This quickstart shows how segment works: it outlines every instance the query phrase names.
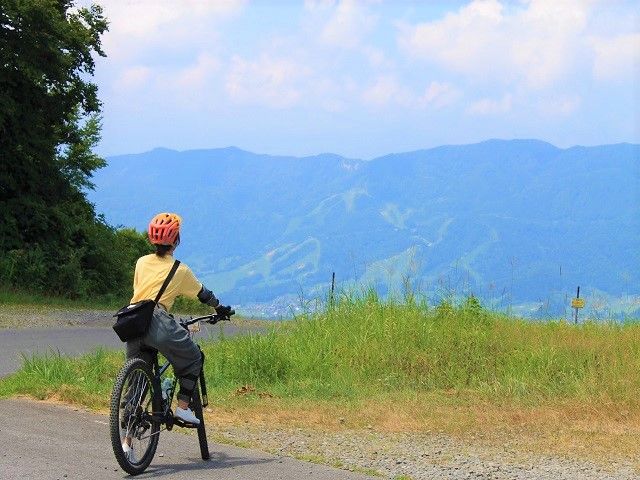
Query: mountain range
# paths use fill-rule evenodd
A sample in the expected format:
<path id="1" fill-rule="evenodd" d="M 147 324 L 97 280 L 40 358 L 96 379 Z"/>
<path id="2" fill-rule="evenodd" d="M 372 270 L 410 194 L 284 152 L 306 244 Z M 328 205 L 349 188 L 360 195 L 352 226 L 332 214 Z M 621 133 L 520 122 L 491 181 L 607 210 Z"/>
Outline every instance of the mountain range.
<path id="1" fill-rule="evenodd" d="M 562 148 L 537 140 L 490 140 L 476 144 L 440 147 L 361 160 L 330 154 L 302 157 L 260 155 L 236 148 L 178 151 L 159 148 L 145 153 L 107 157 L 107 166 L 94 174 L 95 188 L 88 197 L 111 224 L 145 229 L 149 219 L 159 211 L 176 211 L 184 217 L 182 243 L 175 255 L 189 264 L 199 278 L 222 299 L 266 315 L 281 314 L 284 306 L 326 294 L 334 271 L 339 287 L 372 286 L 382 295 L 410 289 L 420 290 L 432 303 L 443 297 L 473 294 L 495 308 L 518 308 L 517 312 L 537 316 L 567 315 L 569 302 L 579 284 L 592 316 L 640 314 L 640 145 L 628 144 Z"/>

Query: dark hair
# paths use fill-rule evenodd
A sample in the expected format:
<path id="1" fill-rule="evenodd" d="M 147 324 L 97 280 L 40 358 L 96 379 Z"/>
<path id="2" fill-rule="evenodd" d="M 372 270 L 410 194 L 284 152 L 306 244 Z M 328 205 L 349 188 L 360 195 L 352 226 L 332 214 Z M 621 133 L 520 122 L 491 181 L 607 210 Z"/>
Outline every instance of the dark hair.
<path id="1" fill-rule="evenodd" d="M 156 249 L 156 250 L 155 254 L 160 257 L 164 257 L 173 247 L 172 245 L 155 245 Z"/>
<path id="2" fill-rule="evenodd" d="M 164 257 L 172 248 L 174 248 L 178 246 L 180 242 L 180 236 L 178 232 L 174 245 L 155 245 L 156 249 L 156 250 L 155 254 L 160 257 Z"/>

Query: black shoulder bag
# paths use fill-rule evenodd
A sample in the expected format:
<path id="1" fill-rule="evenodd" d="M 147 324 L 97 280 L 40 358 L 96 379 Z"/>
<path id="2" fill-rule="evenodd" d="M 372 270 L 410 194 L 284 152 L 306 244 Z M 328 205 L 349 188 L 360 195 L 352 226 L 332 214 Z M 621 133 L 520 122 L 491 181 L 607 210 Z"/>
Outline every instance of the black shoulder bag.
<path id="1" fill-rule="evenodd" d="M 148 329 L 152 319 L 154 310 L 166 288 L 169 284 L 175 273 L 180 263 L 179 259 L 175 261 L 159 292 L 154 300 L 143 300 L 123 307 L 113 316 L 118 318 L 113 326 L 114 330 L 122 341 L 125 342 L 138 338 L 144 335 Z"/>

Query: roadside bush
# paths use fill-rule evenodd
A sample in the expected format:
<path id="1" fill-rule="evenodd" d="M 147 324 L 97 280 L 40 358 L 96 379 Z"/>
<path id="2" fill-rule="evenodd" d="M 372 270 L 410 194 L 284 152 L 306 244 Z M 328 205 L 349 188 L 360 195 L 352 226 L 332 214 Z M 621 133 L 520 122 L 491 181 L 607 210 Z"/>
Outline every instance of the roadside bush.
<path id="1" fill-rule="evenodd" d="M 114 297 L 119 299 L 121 303 L 126 302 L 130 296 L 136 259 L 152 251 L 151 247 L 146 238 L 146 234 L 142 234 L 132 229 L 123 229 L 117 230 L 103 223 L 87 224 L 76 232 L 74 245 L 64 248 L 53 245 L 29 244 L 23 248 L 0 252 L 0 288 L 40 295 L 56 295 L 74 299 L 102 297 Z"/>

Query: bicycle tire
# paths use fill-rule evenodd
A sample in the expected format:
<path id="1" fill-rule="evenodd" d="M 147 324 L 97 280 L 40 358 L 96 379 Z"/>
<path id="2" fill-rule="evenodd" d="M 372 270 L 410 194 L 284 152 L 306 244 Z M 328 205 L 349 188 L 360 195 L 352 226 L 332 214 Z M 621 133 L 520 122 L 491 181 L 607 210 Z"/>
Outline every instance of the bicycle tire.
<path id="1" fill-rule="evenodd" d="M 151 462 L 155 454 L 159 439 L 160 422 L 152 419 L 152 413 L 161 411 L 161 398 L 159 392 L 154 391 L 152 370 L 149 364 L 140 358 L 134 358 L 127 361 L 118 374 L 112 392 L 110 404 L 110 434 L 113 451 L 118 463 L 123 470 L 131 475 L 137 475 L 143 473 Z M 131 432 L 132 443 L 135 447 L 135 434 L 140 442 L 144 439 L 150 439 L 145 447 L 138 445 L 143 451 L 134 450 L 137 456 L 142 455 L 132 463 L 122 448 L 123 438 L 121 428 L 127 420 L 126 432 Z M 130 395 L 129 399 L 125 398 Z"/>
<path id="2" fill-rule="evenodd" d="M 195 416 L 201 421 L 197 428 L 197 431 L 202 460 L 207 460 L 210 458 L 210 454 L 208 446 L 208 442 L 203 414 L 203 409 L 199 389 L 199 385 L 197 385 L 192 396 L 192 405 Z"/>

